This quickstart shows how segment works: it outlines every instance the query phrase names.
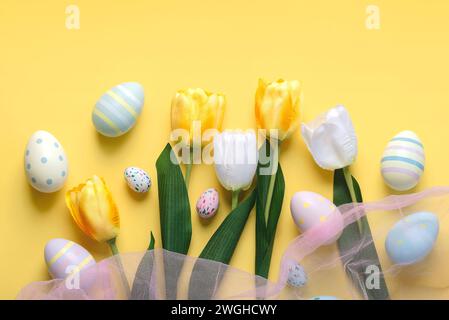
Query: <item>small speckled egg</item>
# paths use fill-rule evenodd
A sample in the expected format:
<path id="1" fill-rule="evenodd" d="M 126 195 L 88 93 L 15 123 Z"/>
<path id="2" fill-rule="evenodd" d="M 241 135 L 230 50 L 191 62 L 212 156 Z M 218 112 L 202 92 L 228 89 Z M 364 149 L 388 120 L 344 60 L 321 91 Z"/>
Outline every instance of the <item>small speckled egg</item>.
<path id="1" fill-rule="evenodd" d="M 343 219 L 337 207 L 329 200 L 317 193 L 306 191 L 294 193 L 290 203 L 290 208 L 293 220 L 302 233 L 332 219 L 333 224 L 327 224 L 325 229 L 323 227 L 322 234 L 323 238 L 328 239 L 324 244 L 330 244 L 336 241 L 340 235 L 343 228 Z"/>
<path id="2" fill-rule="evenodd" d="M 128 132 L 135 124 L 142 111 L 144 103 L 144 92 L 143 88 L 139 83 L 133 82 L 128 82 L 117 85 L 108 91 L 99 99 L 94 108 L 92 115 L 92 121 L 97 131 L 103 135 L 109 137 L 118 137 Z"/>
<path id="3" fill-rule="evenodd" d="M 314 297 L 313 297 L 309 300 L 340 300 L 340 299 L 334 296 L 316 296 Z"/>
<path id="4" fill-rule="evenodd" d="M 74 272 L 80 272 L 80 271 L 96 264 L 95 260 L 89 252 L 81 246 L 72 241 L 64 239 L 59 238 L 48 241 L 44 250 L 44 255 L 48 270 L 51 276 L 55 279 L 64 279 Z M 89 276 L 83 277 L 83 273 L 80 273 L 80 284 L 86 286 L 92 281 Z"/>
<path id="5" fill-rule="evenodd" d="M 210 188 L 203 192 L 197 201 L 196 206 L 196 210 L 199 216 L 206 219 L 210 218 L 214 216 L 218 210 L 219 204 L 219 195 L 218 191 L 214 188 Z"/>
<path id="6" fill-rule="evenodd" d="M 34 133 L 30 138 L 26 147 L 24 158 L 24 163 L 27 180 L 32 187 L 41 192 L 50 193 L 60 190 L 63 186 L 67 178 L 68 172 L 68 161 L 63 147 L 59 141 L 49 132 L 40 130 Z"/>
<path id="7" fill-rule="evenodd" d="M 439 222 L 437 216 L 429 212 L 422 211 L 407 216 L 398 221 L 391 229 L 388 233 L 385 243 L 386 252 L 391 260 L 396 264 L 412 264 L 423 260 L 431 251 L 436 241 L 439 230 Z"/>
<path id="8" fill-rule="evenodd" d="M 409 190 L 416 186 L 423 173 L 425 164 L 425 155 L 423 145 L 418 136 L 413 131 L 402 131 L 390 140 L 386 147 L 381 160 L 381 173 L 386 184 L 391 188 L 397 191 L 404 191 Z"/>
<path id="9" fill-rule="evenodd" d="M 148 174 L 144 170 L 137 167 L 129 167 L 125 169 L 124 174 L 125 179 L 129 187 L 134 191 L 140 193 L 144 193 L 148 192 L 151 186 L 151 179 Z"/>
<path id="10" fill-rule="evenodd" d="M 305 286 L 307 282 L 307 275 L 304 269 L 299 263 L 295 263 L 294 265 L 290 267 L 289 272 L 287 283 L 292 286 L 297 288 Z"/>

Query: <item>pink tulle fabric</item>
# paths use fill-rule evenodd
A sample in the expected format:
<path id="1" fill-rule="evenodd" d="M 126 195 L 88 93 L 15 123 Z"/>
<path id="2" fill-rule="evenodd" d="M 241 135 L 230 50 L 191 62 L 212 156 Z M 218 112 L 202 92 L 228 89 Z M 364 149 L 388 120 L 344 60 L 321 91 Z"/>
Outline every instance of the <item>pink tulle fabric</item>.
<path id="1" fill-rule="evenodd" d="M 386 281 L 391 299 L 409 299 L 444 298 L 449 292 L 449 276 L 447 271 L 449 262 L 449 222 L 447 218 L 449 211 L 449 187 L 435 187 L 416 194 L 390 196 L 380 201 L 342 205 L 322 224 L 300 235 L 289 244 L 282 257 L 277 281 L 273 282 L 222 263 L 183 255 L 159 249 L 145 252 L 123 254 L 106 259 L 80 272 L 78 285 L 72 278 L 31 283 L 20 291 L 17 299 L 309 299 L 315 296 L 334 296 L 341 299 L 364 299 L 367 295 L 356 288 L 350 278 L 358 264 L 368 265 L 370 261 L 360 261 L 359 254 L 367 246 L 375 244 L 383 271 L 378 275 Z M 419 263 L 411 265 L 395 265 L 388 257 L 384 249 L 386 235 L 393 225 L 402 218 L 417 211 L 430 211 L 438 217 L 440 225 L 440 232 L 431 254 Z M 324 245 L 340 234 L 346 228 L 366 215 L 370 221 L 372 237 L 363 237 L 344 250 L 339 250 L 336 244 Z M 295 288 L 287 284 L 291 267 L 298 262 L 307 273 L 307 283 L 303 287 Z"/>

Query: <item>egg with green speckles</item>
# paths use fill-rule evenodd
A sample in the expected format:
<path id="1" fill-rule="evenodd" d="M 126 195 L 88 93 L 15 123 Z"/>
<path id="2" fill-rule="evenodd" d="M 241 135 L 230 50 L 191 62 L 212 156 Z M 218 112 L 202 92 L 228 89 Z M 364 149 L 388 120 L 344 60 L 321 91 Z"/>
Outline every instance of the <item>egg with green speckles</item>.
<path id="1" fill-rule="evenodd" d="M 56 192 L 62 188 L 68 176 L 68 161 L 62 144 L 50 133 L 46 131 L 41 130 L 34 133 L 29 139 L 25 150 L 24 159 L 24 163 L 26 176 L 29 183 L 33 188 L 41 192 L 48 193 Z"/>
<path id="2" fill-rule="evenodd" d="M 118 85 L 107 91 L 97 102 L 92 113 L 92 121 L 97 131 L 103 135 L 109 137 L 117 137 L 123 135 L 133 128 L 142 111 L 144 103 L 144 91 L 142 85 L 136 82 L 127 82 Z"/>
<path id="3" fill-rule="evenodd" d="M 437 216 L 430 212 L 423 211 L 421 212 L 413 213 L 399 220 L 391 229 L 388 233 L 385 242 L 386 251 L 389 257 L 395 264 L 406 265 L 413 264 L 423 260 L 432 250 L 437 239 L 439 231 L 439 222 Z"/>
<path id="4" fill-rule="evenodd" d="M 413 131 L 402 131 L 392 138 L 387 145 L 384 151 L 381 161 L 381 173 L 384 181 L 391 189 L 398 191 L 406 191 L 411 189 L 417 185 L 424 171 L 425 163 L 425 156 L 423 144 L 418 136 Z"/>
<path id="5" fill-rule="evenodd" d="M 136 167 L 129 167 L 125 169 L 124 173 L 124 177 L 130 189 L 138 193 L 144 193 L 148 192 L 151 186 L 151 179 L 147 172 L 140 168 Z"/>

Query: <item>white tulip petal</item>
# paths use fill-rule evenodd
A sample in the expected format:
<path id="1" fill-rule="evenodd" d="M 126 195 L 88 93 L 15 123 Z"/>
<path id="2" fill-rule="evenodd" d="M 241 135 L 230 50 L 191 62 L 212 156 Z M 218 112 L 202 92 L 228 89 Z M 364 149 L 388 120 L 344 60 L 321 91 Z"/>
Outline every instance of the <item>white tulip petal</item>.
<path id="1" fill-rule="evenodd" d="M 244 133 L 240 131 L 227 131 L 216 135 L 214 139 L 214 152 L 215 168 L 218 179 L 225 189 L 234 191 L 248 188 L 251 184 L 257 168 L 257 146 L 255 132 Z"/>
<path id="2" fill-rule="evenodd" d="M 357 153 L 357 138 L 351 120 L 347 111 L 342 105 L 331 109 L 326 113 L 321 115 L 311 122 L 307 124 L 302 124 L 302 135 L 308 148 L 317 164 L 323 169 L 332 170 L 339 169 L 351 165 L 355 160 Z"/>

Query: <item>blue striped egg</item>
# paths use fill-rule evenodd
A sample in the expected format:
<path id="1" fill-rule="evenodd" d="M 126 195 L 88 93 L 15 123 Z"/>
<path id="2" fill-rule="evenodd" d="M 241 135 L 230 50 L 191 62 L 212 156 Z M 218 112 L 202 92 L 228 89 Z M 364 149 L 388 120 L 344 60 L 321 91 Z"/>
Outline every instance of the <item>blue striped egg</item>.
<path id="1" fill-rule="evenodd" d="M 44 255 L 48 270 L 51 276 L 55 279 L 63 279 L 74 272 L 78 272 L 85 268 L 96 264 L 95 260 L 89 252 L 81 246 L 72 241 L 67 240 L 65 239 L 58 238 L 48 241 L 44 250 Z"/>
<path id="2" fill-rule="evenodd" d="M 386 252 L 391 260 L 396 264 L 412 264 L 423 260 L 432 250 L 436 241 L 439 231 L 439 222 L 437 216 L 430 212 L 423 211 L 408 215 L 400 220 L 392 227 L 387 235 L 385 243 Z"/>
<path id="3" fill-rule="evenodd" d="M 404 191 L 409 190 L 416 186 L 423 173 L 425 165 L 425 156 L 423 144 L 417 135 L 411 131 L 402 131 L 391 139 L 385 148 L 381 162 L 381 173 L 386 184 L 391 188 L 397 191 Z"/>
<path id="4" fill-rule="evenodd" d="M 128 82 L 117 85 L 108 91 L 97 101 L 92 114 L 92 121 L 97 131 L 103 135 L 109 137 L 118 137 L 128 132 L 135 124 L 141 113 L 144 103 L 144 92 L 143 88 L 139 83 L 133 82 Z"/>

